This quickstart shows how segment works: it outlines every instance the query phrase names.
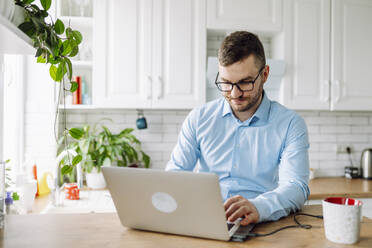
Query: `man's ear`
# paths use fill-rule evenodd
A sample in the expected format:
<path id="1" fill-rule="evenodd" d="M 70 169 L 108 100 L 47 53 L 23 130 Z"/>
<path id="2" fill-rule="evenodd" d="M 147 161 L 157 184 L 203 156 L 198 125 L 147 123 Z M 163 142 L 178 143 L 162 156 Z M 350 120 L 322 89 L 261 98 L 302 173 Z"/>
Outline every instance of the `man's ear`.
<path id="1" fill-rule="evenodd" d="M 264 69 L 263 70 L 263 83 L 267 83 L 266 82 L 268 78 L 270 69 L 269 65 L 266 65 Z"/>

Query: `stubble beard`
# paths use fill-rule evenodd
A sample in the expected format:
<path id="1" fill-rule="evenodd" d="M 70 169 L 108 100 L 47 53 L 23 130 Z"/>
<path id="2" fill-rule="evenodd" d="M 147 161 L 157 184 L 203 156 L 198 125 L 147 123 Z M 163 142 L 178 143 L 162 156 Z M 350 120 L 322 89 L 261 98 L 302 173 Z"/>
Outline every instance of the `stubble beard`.
<path id="1" fill-rule="evenodd" d="M 256 106 L 260 100 L 261 97 L 263 92 L 263 86 L 261 85 L 256 95 L 255 95 L 251 97 L 243 97 L 244 94 L 240 97 L 238 99 L 247 101 L 246 102 L 246 104 L 238 106 L 232 103 L 231 99 L 233 99 L 229 96 L 226 96 L 227 99 L 230 105 L 234 112 L 244 112 L 250 110 Z"/>

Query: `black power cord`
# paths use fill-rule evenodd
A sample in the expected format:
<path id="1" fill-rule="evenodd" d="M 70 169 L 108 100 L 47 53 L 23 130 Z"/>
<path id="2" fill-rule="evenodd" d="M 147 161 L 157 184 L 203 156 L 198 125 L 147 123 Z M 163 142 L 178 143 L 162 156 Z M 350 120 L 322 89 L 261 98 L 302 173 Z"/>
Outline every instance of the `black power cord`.
<path id="1" fill-rule="evenodd" d="M 314 215 L 303 213 L 295 213 L 293 217 L 294 221 L 297 224 L 295 225 L 290 225 L 282 227 L 273 231 L 272 232 L 263 234 L 259 233 L 251 233 L 247 234 L 247 237 L 262 237 L 271 235 L 276 233 L 285 229 L 294 228 L 298 228 L 311 229 L 312 227 L 312 225 L 305 224 L 301 224 L 297 219 L 296 216 L 302 215 L 316 218 L 323 219 L 323 216 L 321 215 Z"/>

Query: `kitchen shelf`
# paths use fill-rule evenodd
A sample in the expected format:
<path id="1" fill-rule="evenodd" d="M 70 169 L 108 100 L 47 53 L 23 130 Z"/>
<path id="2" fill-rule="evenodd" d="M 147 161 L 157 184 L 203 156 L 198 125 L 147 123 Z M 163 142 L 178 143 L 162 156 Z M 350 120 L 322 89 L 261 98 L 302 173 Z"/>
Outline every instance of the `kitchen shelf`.
<path id="1" fill-rule="evenodd" d="M 34 54 L 35 50 L 32 45 L 32 40 L 25 34 L 16 26 L 11 22 L 4 17 L 0 15 L 0 32 L 1 36 L 0 43 L 0 54 Z"/>
<path id="2" fill-rule="evenodd" d="M 73 66 L 78 67 L 84 68 L 88 68 L 92 67 L 92 61 L 87 61 L 75 60 L 71 60 Z"/>
<path id="3" fill-rule="evenodd" d="M 90 110 L 90 109 L 92 110 L 99 109 L 99 107 L 95 105 L 89 104 L 66 104 L 66 110 Z M 63 109 L 64 105 L 62 104 L 61 103 L 58 107 L 59 109 Z"/>

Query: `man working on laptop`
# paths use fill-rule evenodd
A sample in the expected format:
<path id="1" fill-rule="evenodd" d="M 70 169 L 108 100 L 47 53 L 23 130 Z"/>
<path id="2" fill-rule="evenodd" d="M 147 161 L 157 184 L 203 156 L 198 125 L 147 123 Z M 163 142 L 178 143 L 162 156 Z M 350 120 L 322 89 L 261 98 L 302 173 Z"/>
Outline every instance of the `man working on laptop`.
<path id="1" fill-rule="evenodd" d="M 301 208 L 309 195 L 308 180 L 309 171 L 308 150 L 309 145 L 306 125 L 303 119 L 297 114 L 274 101 L 270 101 L 263 90 L 263 86 L 269 75 L 269 67 L 266 62 L 263 46 L 256 35 L 248 32 L 234 32 L 225 38 L 219 50 L 219 73 L 216 78 L 216 85 L 222 93 L 223 98 L 217 99 L 191 111 L 184 122 L 175 147 L 165 170 L 185 170 L 192 171 L 199 159 L 199 172 L 212 172 L 218 175 L 227 218 L 232 222 L 241 217 L 243 218 L 241 225 L 278 219 Z"/>

